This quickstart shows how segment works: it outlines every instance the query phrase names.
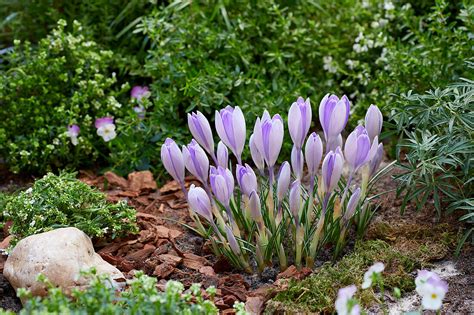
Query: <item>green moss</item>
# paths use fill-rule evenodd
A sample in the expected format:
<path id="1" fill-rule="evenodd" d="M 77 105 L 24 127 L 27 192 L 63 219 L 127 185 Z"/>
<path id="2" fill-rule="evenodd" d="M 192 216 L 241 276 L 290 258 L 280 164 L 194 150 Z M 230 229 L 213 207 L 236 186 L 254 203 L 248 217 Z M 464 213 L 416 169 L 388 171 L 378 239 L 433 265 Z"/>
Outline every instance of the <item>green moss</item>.
<path id="1" fill-rule="evenodd" d="M 266 311 L 271 313 L 277 310 L 308 312 L 334 312 L 334 303 L 338 289 L 353 284 L 360 286 L 365 272 L 374 262 L 381 261 L 387 266 L 383 275 L 385 287 L 399 287 L 402 292 L 414 289 L 413 280 L 409 273 L 421 265 L 419 261 L 400 252 L 382 240 L 372 240 L 356 244 L 354 252 L 344 257 L 335 264 L 327 263 L 317 269 L 313 275 L 302 281 L 291 280 L 287 290 L 278 294 L 273 300 L 269 302 Z M 364 307 L 371 304 L 375 298 L 373 289 L 358 291 L 358 297 Z"/>

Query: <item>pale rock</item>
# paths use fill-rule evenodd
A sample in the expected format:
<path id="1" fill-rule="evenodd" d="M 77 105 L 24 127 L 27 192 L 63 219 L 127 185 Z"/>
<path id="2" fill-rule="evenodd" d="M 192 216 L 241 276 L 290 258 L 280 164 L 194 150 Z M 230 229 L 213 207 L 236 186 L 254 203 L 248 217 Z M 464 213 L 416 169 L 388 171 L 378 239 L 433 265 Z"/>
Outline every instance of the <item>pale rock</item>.
<path id="1" fill-rule="evenodd" d="M 68 227 L 33 235 L 20 240 L 11 252 L 5 264 L 3 273 L 14 289 L 25 288 L 31 291 L 34 296 L 44 296 L 46 292 L 44 284 L 36 280 L 38 274 L 42 274 L 54 285 L 60 287 L 68 294 L 74 288 L 85 288 L 88 284 L 88 279 L 79 275 L 81 271 L 87 271 L 93 267 L 97 270 L 97 274 L 107 274 L 111 280 L 113 286 L 120 287 L 125 283 L 125 277 L 117 268 L 103 260 L 94 250 L 91 240 L 85 233 L 75 227 Z"/>

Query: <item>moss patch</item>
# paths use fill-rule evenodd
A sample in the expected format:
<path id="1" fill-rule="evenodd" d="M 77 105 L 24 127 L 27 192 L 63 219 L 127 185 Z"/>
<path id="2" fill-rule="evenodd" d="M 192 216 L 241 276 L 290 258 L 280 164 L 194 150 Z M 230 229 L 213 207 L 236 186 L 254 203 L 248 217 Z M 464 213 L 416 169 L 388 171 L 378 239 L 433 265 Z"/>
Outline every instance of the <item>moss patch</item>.
<path id="1" fill-rule="evenodd" d="M 334 312 L 334 303 L 338 289 L 355 283 L 360 288 L 365 271 L 375 262 L 380 261 L 384 263 L 386 267 L 383 274 L 386 291 L 398 286 L 402 292 L 414 290 L 414 278 L 411 273 L 418 269 L 428 267 L 431 261 L 442 259 L 453 249 L 456 243 L 456 234 L 448 224 L 431 225 L 407 224 L 389 225 L 385 223 L 373 224 L 367 236 L 372 239 L 357 243 L 353 251 L 334 264 L 328 262 L 319 268 L 309 277 L 302 281 L 290 281 L 286 290 L 277 294 L 272 300 L 267 303 L 266 313 L 281 312 L 293 313 L 298 312 Z M 369 307 L 375 300 L 375 295 L 372 289 L 358 291 L 357 296 L 363 307 Z"/>

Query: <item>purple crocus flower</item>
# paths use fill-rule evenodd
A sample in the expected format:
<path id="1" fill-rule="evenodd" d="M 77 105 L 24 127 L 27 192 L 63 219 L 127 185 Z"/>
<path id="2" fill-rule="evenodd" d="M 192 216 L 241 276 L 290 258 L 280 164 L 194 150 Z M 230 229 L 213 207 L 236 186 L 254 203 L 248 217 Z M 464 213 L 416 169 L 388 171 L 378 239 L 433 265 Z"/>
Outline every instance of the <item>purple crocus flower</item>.
<path id="1" fill-rule="evenodd" d="M 230 105 L 225 108 L 215 112 L 215 123 L 217 132 L 220 138 L 224 143 L 225 145 L 229 147 L 237 159 L 239 164 L 241 164 L 241 155 L 245 144 L 246 136 L 246 125 L 244 116 L 240 108 L 237 106 L 233 109 Z"/>
<path id="2" fill-rule="evenodd" d="M 288 191 L 291 179 L 291 171 L 289 163 L 286 161 L 281 165 L 278 176 L 277 189 L 277 196 L 280 203 L 281 203 Z"/>
<path id="3" fill-rule="evenodd" d="M 217 200 L 221 203 L 227 208 L 229 205 L 230 199 L 232 198 L 234 189 L 234 179 L 229 169 L 226 169 L 219 166 L 217 168 L 211 165 L 210 170 L 210 181 L 212 190 Z"/>
<path id="4" fill-rule="evenodd" d="M 257 178 L 254 172 L 251 167 L 247 164 L 245 164 L 245 166 L 238 164 L 236 168 L 236 175 L 237 181 L 243 193 L 248 196 L 253 192 L 251 191 L 257 190 Z"/>
<path id="5" fill-rule="evenodd" d="M 183 187 L 184 183 L 185 171 L 185 165 L 182 153 L 175 141 L 169 138 L 167 138 L 161 148 L 161 159 L 163 164 L 165 168 L 172 177 Z"/>
<path id="6" fill-rule="evenodd" d="M 353 193 L 348 202 L 345 213 L 344 214 L 344 221 L 347 222 L 349 221 L 352 216 L 353 216 L 357 206 L 360 199 L 361 193 L 361 189 L 359 188 L 357 188 Z"/>
<path id="7" fill-rule="evenodd" d="M 68 126 L 68 129 L 67 134 L 69 138 L 70 136 L 71 142 L 75 147 L 78 143 L 78 139 L 77 138 L 80 132 L 80 127 L 77 125 L 73 124 Z"/>
<path id="8" fill-rule="evenodd" d="M 97 134 L 103 138 L 105 142 L 107 142 L 115 138 L 116 136 L 116 130 L 115 132 L 116 127 L 114 123 L 114 118 L 112 117 L 103 117 L 95 120 L 95 126 L 97 129 Z"/>
<path id="9" fill-rule="evenodd" d="M 297 149 L 301 149 L 303 145 L 305 139 L 310 127 L 312 116 L 312 111 L 309 98 L 305 101 L 302 97 L 298 97 L 297 101 L 292 104 L 289 111 L 288 116 L 288 127 L 291 138 L 293 142 Z"/>
<path id="10" fill-rule="evenodd" d="M 298 223 L 298 218 L 302 200 L 301 195 L 301 184 L 299 180 L 295 180 L 291 185 L 290 190 L 289 202 L 290 210 L 293 215 L 295 219 L 296 223 Z"/>
<path id="11" fill-rule="evenodd" d="M 252 191 L 249 198 L 249 204 L 250 212 L 252 219 L 258 222 L 262 221 L 261 206 L 260 199 L 256 191 Z"/>
<path id="12" fill-rule="evenodd" d="M 335 150 L 337 151 L 332 151 L 328 153 L 324 159 L 322 166 L 322 173 L 324 189 L 327 194 L 331 193 L 337 185 L 338 182 L 342 174 L 343 164 L 343 157 L 339 150 Z"/>
<path id="13" fill-rule="evenodd" d="M 131 91 L 131 97 L 136 99 L 139 100 L 140 100 L 149 96 L 150 94 L 149 88 L 146 86 L 134 86 Z"/>
<path id="14" fill-rule="evenodd" d="M 306 143 L 305 150 L 305 156 L 308 172 L 312 178 L 315 176 L 321 162 L 323 151 L 323 145 L 321 140 L 319 136 L 314 132 L 310 134 L 310 135 Z"/>
<path id="15" fill-rule="evenodd" d="M 218 166 L 220 166 L 224 168 L 227 168 L 229 164 L 228 163 L 229 158 L 228 157 L 228 150 L 227 148 L 222 141 L 220 141 L 217 146 L 217 156 Z"/>
<path id="16" fill-rule="evenodd" d="M 344 155 L 346 160 L 352 171 L 356 171 L 364 164 L 369 161 L 370 157 L 369 153 L 371 148 L 371 143 L 366 130 L 364 127 L 359 125 L 354 131 L 350 133 L 346 141 L 344 149 Z"/>
<path id="17" fill-rule="evenodd" d="M 193 183 L 189 190 L 187 197 L 189 206 L 191 210 L 205 218 L 208 222 L 213 222 L 213 219 L 211 203 L 208 194 L 200 187 L 196 187 Z"/>
<path id="18" fill-rule="evenodd" d="M 261 153 L 257 147 L 254 140 L 254 136 L 253 133 L 250 137 L 249 141 L 249 145 L 252 159 L 255 165 L 261 174 L 265 173 L 264 172 L 265 163 L 263 155 Z"/>
<path id="19" fill-rule="evenodd" d="M 345 95 L 340 99 L 335 95 L 326 94 L 322 100 L 319 107 L 319 116 L 321 125 L 323 129 L 327 144 L 328 143 L 335 141 L 339 134 L 342 132 L 346 125 L 349 117 L 350 109 L 350 103 L 348 99 Z M 327 152 L 330 149 L 326 148 Z"/>
<path id="20" fill-rule="evenodd" d="M 375 105 L 370 105 L 366 113 L 365 120 L 365 127 L 367 131 L 369 137 L 371 142 L 377 136 L 379 136 L 382 129 L 383 120 L 383 116 L 381 112 L 377 106 Z"/>
<path id="21" fill-rule="evenodd" d="M 208 175 L 209 171 L 209 160 L 205 152 L 194 139 L 187 146 L 183 146 L 182 152 L 185 165 L 189 172 L 199 179 L 203 184 L 207 184 Z"/>
<path id="22" fill-rule="evenodd" d="M 241 253 L 240 247 L 233 233 L 232 228 L 227 225 L 226 224 L 225 228 L 227 240 L 231 249 L 235 255 L 239 256 Z"/>
<path id="23" fill-rule="evenodd" d="M 273 168 L 279 155 L 283 141 L 284 132 L 283 127 L 283 121 L 281 117 L 277 114 L 270 118 L 269 112 L 265 110 L 262 118 L 257 118 L 254 128 L 254 137 L 256 146 L 259 152 L 261 152 L 269 168 Z"/>
<path id="24" fill-rule="evenodd" d="M 209 153 L 213 158 L 215 157 L 214 152 L 214 141 L 211 128 L 209 122 L 206 118 L 201 112 L 198 111 L 195 113 L 188 114 L 188 126 L 194 139 L 203 147 L 205 151 Z"/>
<path id="25" fill-rule="evenodd" d="M 382 142 L 381 143 L 377 145 L 377 149 L 375 153 L 372 157 L 369 163 L 369 176 L 370 178 L 374 176 L 378 169 L 381 163 L 383 156 L 384 151 Z M 378 141 L 376 136 L 373 143 L 373 147 Z"/>
<path id="26" fill-rule="evenodd" d="M 295 146 L 297 145 L 294 145 L 292 149 L 291 156 L 291 162 L 294 174 L 297 179 L 301 179 L 303 174 L 304 159 L 302 151 Z"/>

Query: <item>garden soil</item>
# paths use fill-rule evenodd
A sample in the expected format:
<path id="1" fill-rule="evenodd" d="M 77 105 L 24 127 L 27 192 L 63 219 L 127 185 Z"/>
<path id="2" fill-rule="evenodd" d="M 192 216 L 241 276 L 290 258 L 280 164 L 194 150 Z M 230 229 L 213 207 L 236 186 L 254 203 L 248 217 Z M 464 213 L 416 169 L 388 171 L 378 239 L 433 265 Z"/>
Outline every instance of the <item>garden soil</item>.
<path id="1" fill-rule="evenodd" d="M 105 260 L 119 268 L 130 279 L 139 269 L 149 275 L 157 277 L 159 287 L 163 289 L 168 279 L 180 280 L 187 287 L 194 283 L 201 283 L 204 288 L 213 285 L 218 289 L 215 302 L 222 314 L 230 314 L 234 303 L 239 300 L 245 303 L 248 310 L 254 313 L 260 313 L 264 310 L 266 301 L 285 288 L 289 278 L 302 279 L 310 275 L 312 271 L 307 269 L 298 270 L 292 266 L 283 272 L 268 267 L 261 275 L 248 275 L 233 269 L 227 261 L 218 259 L 213 255 L 209 244 L 186 226 L 193 226 L 184 196 L 176 182 L 172 181 L 157 189 L 150 172 L 135 172 L 124 178 L 110 172 L 100 176 L 88 171 L 83 171 L 78 175 L 81 180 L 104 191 L 112 203 L 125 199 L 137 210 L 137 220 L 141 231 L 137 234 L 126 238 L 113 240 L 93 239 L 96 250 Z M 395 196 L 395 182 L 387 177 L 378 182 L 376 189 L 380 192 L 389 191 L 379 199 L 381 206 L 375 216 L 367 235 L 370 239 L 382 239 L 404 251 L 416 246 L 424 246 L 432 241 L 434 233 L 443 233 L 448 232 L 452 235 L 458 235 L 462 227 L 455 216 L 437 219 L 431 200 L 418 212 L 409 204 L 404 215 L 400 214 L 401 199 Z M 470 244 L 465 246 L 459 258 L 455 258 L 453 254 L 455 245 L 450 239 L 430 247 L 430 253 L 426 253 L 426 265 L 434 267 L 441 262 L 451 262 L 456 271 L 456 275 L 446 278 L 450 287 L 443 306 L 444 312 L 452 314 L 468 314 L 473 312 L 474 278 L 473 248 Z M 5 257 L 0 257 L 0 307 L 17 311 L 22 307 L 12 288 L 1 274 Z M 5 177 L 1 189 L 11 191 L 13 187 L 26 187 L 32 179 L 16 178 L 9 175 Z M 187 177 L 186 186 L 197 183 L 193 177 Z M 371 313 L 379 313 L 378 308 L 371 308 Z M 0 243 L 7 235 L 3 232 L 0 236 Z M 413 306 L 419 305 L 419 300 L 413 300 Z"/>

